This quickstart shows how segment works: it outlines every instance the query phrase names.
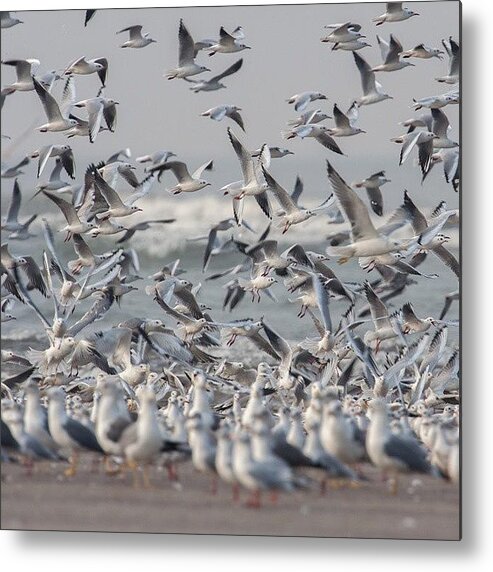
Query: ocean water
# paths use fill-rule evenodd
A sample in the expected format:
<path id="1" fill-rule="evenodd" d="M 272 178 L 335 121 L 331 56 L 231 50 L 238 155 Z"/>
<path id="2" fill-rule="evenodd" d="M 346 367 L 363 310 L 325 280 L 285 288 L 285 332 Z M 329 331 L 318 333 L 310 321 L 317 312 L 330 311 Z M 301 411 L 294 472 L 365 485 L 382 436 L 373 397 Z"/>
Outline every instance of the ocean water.
<path id="1" fill-rule="evenodd" d="M 233 312 L 223 311 L 222 306 L 226 291 L 224 286 L 232 277 L 228 276 L 212 281 L 206 280 L 209 275 L 234 266 L 244 259 L 240 252 L 224 252 L 217 256 L 213 256 L 205 273 L 201 271 L 206 242 L 205 238 L 211 221 L 218 221 L 231 215 L 230 199 L 220 197 L 186 199 L 180 202 L 180 197 L 170 197 L 163 194 L 162 198 L 147 199 L 143 204 L 147 216 L 133 215 L 136 220 L 165 216 L 178 218 L 177 222 L 167 225 L 156 225 L 144 232 L 138 232 L 124 247 L 134 248 L 139 258 L 142 279 L 132 283 L 138 290 L 123 297 L 119 308 L 115 303 L 104 318 L 81 332 L 81 336 L 92 331 L 105 328 L 131 317 L 160 318 L 169 326 L 175 322 L 160 309 L 145 292 L 145 286 L 152 284 L 151 274 L 179 257 L 181 266 L 186 272 L 182 277 L 202 286 L 197 299 L 212 308 L 210 314 L 218 321 L 245 318 L 257 319 L 262 316 L 285 338 L 296 341 L 315 335 L 313 323 L 308 315 L 302 319 L 296 317 L 301 305 L 296 301 L 297 293 L 287 293 L 281 277 L 276 277 L 279 282 L 273 285 L 272 291 L 279 301 L 275 302 L 263 294 L 260 303 L 252 303 L 248 293 Z M 445 295 L 457 288 L 457 278 L 436 256 L 430 255 L 420 269 L 424 273 L 437 273 L 440 277 L 433 279 L 415 276 L 416 284 L 407 288 L 404 294 L 389 302 L 389 310 L 394 311 L 407 301 L 411 302 L 419 316 L 437 316 L 442 308 Z M 329 225 L 326 215 L 319 216 L 291 229 L 282 236 L 274 225 L 270 237 L 279 239 L 279 252 L 295 243 L 302 244 L 305 249 L 323 253 L 327 245 L 326 236 L 330 233 L 343 229 L 345 225 Z M 16 303 L 12 311 L 17 320 L 2 324 L 2 338 L 7 339 L 28 339 L 38 335 L 44 336 L 41 324 L 30 308 Z M 334 258 L 327 263 L 342 281 L 362 283 L 366 279 L 372 281 L 378 277 L 375 271 L 369 273 L 360 268 L 355 259 L 339 266 Z M 251 243 L 266 227 L 268 222 L 251 198 L 245 210 L 245 218 L 258 234 L 244 230 L 234 235 Z M 10 241 L 9 248 L 15 255 L 30 254 L 40 263 L 45 246 L 41 228 L 39 234 L 28 241 Z M 56 248 L 63 264 L 75 258 L 71 244 L 63 242 L 64 234 L 55 232 Z M 97 255 L 115 248 L 114 237 L 102 237 L 95 239 L 86 237 L 88 243 Z M 336 324 L 348 306 L 347 301 L 331 299 L 330 305 L 332 320 Z M 50 320 L 53 314 L 53 302 L 34 292 L 32 297 Z M 61 226 L 61 216 L 50 210 L 42 214 L 54 228 Z M 74 321 L 93 303 L 90 298 L 80 302 L 73 316 Z M 452 238 L 449 248 L 457 256 L 458 236 L 456 228 L 446 231 Z M 458 304 L 454 303 L 446 319 L 458 319 Z M 458 328 L 450 328 L 450 340 L 457 339 Z M 187 238 L 201 236 L 205 239 L 191 242 Z M 232 231 L 226 231 L 222 236 L 230 236 Z M 359 306 L 366 303 L 362 297 Z M 164 192 L 157 186 L 155 191 Z M 58 285 L 56 277 L 53 284 Z"/>

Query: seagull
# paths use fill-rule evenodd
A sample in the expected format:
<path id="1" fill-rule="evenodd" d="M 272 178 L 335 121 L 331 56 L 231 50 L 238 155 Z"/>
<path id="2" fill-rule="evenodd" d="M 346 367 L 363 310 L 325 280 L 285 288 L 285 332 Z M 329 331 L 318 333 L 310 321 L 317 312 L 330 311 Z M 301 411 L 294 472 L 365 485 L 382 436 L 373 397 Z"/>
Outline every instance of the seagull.
<path id="1" fill-rule="evenodd" d="M 212 184 L 200 178 L 204 170 L 211 170 L 213 165 L 213 161 L 208 161 L 202 165 L 190 175 L 187 165 L 183 162 L 179 161 L 170 161 L 158 164 L 152 167 L 148 170 L 150 174 L 157 172 L 161 175 L 164 171 L 171 170 L 179 183 L 167 191 L 173 194 L 178 194 L 184 192 L 196 192 Z"/>
<path id="2" fill-rule="evenodd" d="M 65 472 L 65 476 L 73 476 L 76 474 L 80 451 L 103 452 L 92 430 L 78 421 L 68 416 L 65 407 L 65 395 L 62 389 L 58 387 L 51 387 L 49 391 L 48 422 L 49 430 L 52 437 L 61 450 L 69 452 L 71 456 L 71 466 Z"/>
<path id="3" fill-rule="evenodd" d="M 319 109 L 314 111 L 308 110 L 303 113 L 297 118 L 293 120 L 289 120 L 287 124 L 290 126 L 297 127 L 308 123 L 315 124 L 330 118 L 332 117 L 324 113 Z"/>
<path id="4" fill-rule="evenodd" d="M 35 214 L 33 215 L 23 223 L 19 223 L 18 219 L 22 198 L 21 193 L 17 178 L 15 179 L 11 201 L 7 212 L 7 216 L 2 218 L 1 227 L 2 231 L 6 231 L 10 232 L 9 239 L 25 240 L 36 235 L 34 235 L 29 232 L 29 227 L 39 215 Z"/>
<path id="5" fill-rule="evenodd" d="M 142 48 L 152 43 L 156 43 L 156 40 L 150 38 L 148 33 L 142 34 L 142 25 L 133 25 L 125 28 L 117 32 L 117 34 L 129 32 L 129 40 L 126 41 L 119 47 L 124 48 Z"/>
<path id="6" fill-rule="evenodd" d="M 310 102 L 317 100 L 326 100 L 327 96 L 320 92 L 312 91 L 307 91 L 292 96 L 286 100 L 288 103 L 293 104 L 296 111 L 304 111 Z"/>
<path id="7" fill-rule="evenodd" d="M 391 492 L 396 495 L 398 486 L 397 473 L 404 472 L 433 473 L 431 464 L 426 460 L 426 452 L 413 437 L 405 437 L 392 433 L 389 425 L 388 406 L 382 398 L 372 400 L 369 405 L 369 410 L 371 414 L 370 424 L 366 437 L 366 447 L 369 457 L 373 464 L 385 472 L 393 475 Z"/>
<path id="8" fill-rule="evenodd" d="M 339 42 L 335 43 L 332 47 L 332 51 L 342 50 L 347 51 L 356 51 L 361 49 L 365 47 L 371 47 L 371 45 L 364 41 L 356 40 L 355 41 L 345 42 Z M 324 40 L 322 38 L 322 43 Z"/>
<path id="9" fill-rule="evenodd" d="M 29 164 L 30 160 L 29 156 L 26 156 L 14 166 L 10 167 L 2 162 L 1 167 L 1 178 L 13 178 L 18 176 L 24 173 L 20 168 Z"/>
<path id="10" fill-rule="evenodd" d="M 94 171 L 94 182 L 96 187 L 104 198 L 108 205 L 108 209 L 101 214 L 102 218 L 108 218 L 110 217 L 117 218 L 129 216 L 137 212 L 142 212 L 141 208 L 134 205 L 128 200 L 124 203 L 118 194 L 103 178 L 98 171 Z"/>
<path id="11" fill-rule="evenodd" d="M 237 72 L 241 68 L 243 63 L 243 59 L 241 58 L 220 74 L 214 76 L 207 80 L 200 80 L 190 79 L 187 77 L 184 78 L 185 80 L 194 84 L 190 89 L 196 93 L 203 91 L 213 91 L 221 89 L 227 87 L 219 81 Z"/>
<path id="12" fill-rule="evenodd" d="M 271 159 L 280 158 L 290 155 L 294 155 L 294 153 L 288 149 L 284 148 L 276 147 L 272 147 L 268 146 L 268 151 Z M 257 149 L 251 153 L 251 157 L 256 157 L 260 156 L 264 147 Z"/>
<path id="13" fill-rule="evenodd" d="M 337 199 L 339 206 L 351 228 L 350 234 L 352 242 L 348 246 L 327 247 L 327 254 L 341 255 L 339 263 L 343 263 L 353 256 L 362 257 L 388 253 L 401 250 L 405 244 L 401 241 L 395 240 L 379 233 L 371 221 L 366 207 L 355 191 L 348 186 L 327 160 L 327 168 L 328 176 Z"/>
<path id="14" fill-rule="evenodd" d="M 135 159 L 139 163 L 146 163 L 150 162 L 153 167 L 161 163 L 165 163 L 166 161 L 172 157 L 176 157 L 176 154 L 170 151 L 166 150 L 159 150 L 151 154 L 138 157 Z M 148 169 L 146 167 L 146 172 Z"/>
<path id="15" fill-rule="evenodd" d="M 137 483 L 135 470 L 138 465 L 142 465 L 144 470 L 143 475 L 144 486 L 149 488 L 150 484 L 146 468 L 150 462 L 154 460 L 164 448 L 164 441 L 157 415 L 156 395 L 151 388 L 146 386 L 138 389 L 137 393 L 139 404 L 139 414 L 134 426 L 130 426 L 132 434 L 130 439 L 127 432 L 130 430 L 125 430 L 121 437 L 123 452 L 128 466 L 134 473 L 134 484 Z"/>
<path id="16" fill-rule="evenodd" d="M 235 31 L 230 35 L 222 26 L 220 29 L 220 37 L 219 42 L 215 43 L 204 50 L 209 52 L 209 57 L 217 53 L 235 53 L 247 49 L 251 49 L 250 47 L 244 44 L 240 41 L 245 36 L 241 35 L 242 36 L 235 35 Z"/>
<path id="17" fill-rule="evenodd" d="M 412 305 L 408 302 L 403 305 L 401 312 L 402 325 L 401 328 L 403 333 L 406 334 L 423 333 L 429 330 L 432 325 L 437 325 L 439 322 L 432 317 L 428 317 L 423 319 L 418 318 L 414 312 Z"/>
<path id="18" fill-rule="evenodd" d="M 7 60 L 3 60 L 1 64 L 15 67 L 17 77 L 17 81 L 10 85 L 9 85 L 2 89 L 2 92 L 10 94 L 16 91 L 30 91 L 34 90 L 32 67 L 36 68 L 40 65 L 40 61 L 36 59 L 30 58 L 31 59 Z"/>
<path id="19" fill-rule="evenodd" d="M 70 111 L 73 104 L 74 93 L 72 80 L 69 77 L 64 88 L 63 95 L 60 107 L 53 96 L 33 77 L 33 84 L 43 106 L 48 121 L 49 122 L 37 128 L 40 132 L 54 132 L 65 131 L 78 125 L 76 119 L 70 118 Z"/>
<path id="20" fill-rule="evenodd" d="M 448 134 L 450 127 L 449 121 L 444 112 L 439 109 L 431 109 L 432 123 L 430 131 L 431 131 L 438 137 L 433 140 L 433 149 L 448 149 L 458 147 L 459 144 L 449 139 Z"/>
<path id="21" fill-rule="evenodd" d="M 195 63 L 195 55 L 194 42 L 190 34 L 184 24 L 182 19 L 180 19 L 179 32 L 178 31 L 179 45 L 178 67 L 169 71 L 165 74 L 168 80 L 179 78 L 185 79 L 190 77 L 210 70 L 209 68 Z"/>
<path id="22" fill-rule="evenodd" d="M 149 220 L 138 223 L 134 225 L 129 228 L 121 229 L 126 231 L 124 235 L 116 241 L 116 244 L 120 244 L 127 241 L 131 239 L 136 232 L 149 229 L 152 225 L 157 224 L 167 224 L 172 223 L 176 221 L 176 219 L 172 218 L 171 219 L 167 219 Z"/>
<path id="23" fill-rule="evenodd" d="M 70 75 L 74 74 L 83 75 L 87 75 L 97 73 L 102 85 L 105 85 L 108 68 L 108 62 L 106 58 L 96 58 L 87 60 L 85 56 L 82 56 L 70 64 L 66 69 L 63 75 Z"/>
<path id="24" fill-rule="evenodd" d="M 359 33 L 362 26 L 348 22 L 343 24 L 342 24 L 335 28 L 334 29 L 334 25 L 325 26 L 325 28 L 329 28 L 333 30 L 329 35 L 321 39 L 322 42 L 328 42 L 336 44 L 340 43 L 357 41 L 358 39 L 366 37 Z"/>
<path id="25" fill-rule="evenodd" d="M 88 114 L 89 141 L 93 144 L 100 130 L 102 119 L 104 118 L 107 126 L 110 131 L 114 131 L 116 123 L 116 106 L 120 103 L 113 99 L 100 96 L 93 98 L 84 100 L 74 103 L 74 107 L 85 108 Z"/>
<path id="26" fill-rule="evenodd" d="M 291 129 L 283 133 L 284 137 L 287 139 L 292 139 L 296 137 L 303 139 L 307 137 L 312 137 L 322 145 L 337 154 L 344 155 L 344 154 L 330 134 L 330 128 L 323 125 L 315 124 L 308 123 Z"/>
<path id="27" fill-rule="evenodd" d="M 329 129 L 328 133 L 333 137 L 342 137 L 355 135 L 361 133 L 367 133 L 363 130 L 354 126 L 359 117 L 358 106 L 355 100 L 345 114 L 338 108 L 337 104 L 334 104 L 333 112 L 336 125 L 336 127 Z"/>
<path id="28" fill-rule="evenodd" d="M 286 190 L 278 184 L 276 180 L 266 171 L 265 167 L 262 167 L 263 173 L 268 186 L 271 192 L 273 192 L 284 211 L 282 215 L 283 220 L 279 228 L 283 228 L 282 234 L 286 233 L 292 225 L 298 224 L 307 220 L 317 214 L 316 210 L 310 210 L 298 207 Z"/>
<path id="29" fill-rule="evenodd" d="M 447 75 L 440 77 L 434 79 L 441 83 L 454 84 L 458 83 L 459 79 L 460 67 L 460 47 L 450 36 L 448 46 L 444 40 L 441 41 L 449 57 L 449 70 Z"/>
<path id="30" fill-rule="evenodd" d="M 433 145 L 435 139 L 439 139 L 437 135 L 430 131 L 413 131 L 400 138 L 396 138 L 391 141 L 398 143 L 402 143 L 399 160 L 399 165 L 402 165 L 406 160 L 414 147 L 414 146 L 418 146 L 418 152 L 420 168 L 422 173 L 425 177 L 431 167 L 432 163 Z"/>
<path id="31" fill-rule="evenodd" d="M 40 148 L 29 154 L 30 159 L 38 158 L 37 178 L 39 178 L 43 171 L 50 157 L 60 157 L 62 166 L 70 177 L 74 180 L 75 168 L 74 155 L 72 149 L 69 145 L 47 145 Z"/>
<path id="32" fill-rule="evenodd" d="M 432 165 L 436 163 L 443 162 L 444 174 L 446 182 L 452 185 L 455 192 L 458 192 L 460 176 L 460 153 L 458 149 L 440 149 L 440 151 L 432 155 Z"/>
<path id="33" fill-rule="evenodd" d="M 1 11 L 0 14 L 0 21 L 1 27 L 2 29 L 6 28 L 10 28 L 21 23 L 23 23 L 24 22 L 20 20 L 11 16 L 9 11 Z"/>
<path id="34" fill-rule="evenodd" d="M 380 187 L 391 181 L 385 177 L 385 171 L 380 171 L 373 174 L 369 177 L 359 182 L 353 184 L 353 188 L 364 188 L 367 192 L 368 197 L 372 209 L 378 216 L 382 216 L 383 212 L 383 199 Z"/>
<path id="35" fill-rule="evenodd" d="M 408 222 L 412 225 L 415 234 L 421 237 L 428 231 L 431 230 L 435 239 L 438 238 L 433 229 L 433 219 L 429 222 L 419 209 L 416 206 L 405 190 L 403 204 L 400 208 Z M 433 238 L 431 243 L 425 246 L 422 239 L 420 238 L 416 246 L 430 251 L 443 261 L 455 274 L 459 279 L 460 275 L 460 265 L 454 256 L 443 246 L 442 242 L 437 243 Z M 446 216 L 451 214 L 449 211 L 443 214 Z M 442 226 L 447 219 L 438 224 Z"/>
<path id="36" fill-rule="evenodd" d="M 21 269 L 25 274 L 28 280 L 27 288 L 36 288 L 43 296 L 47 297 L 47 287 L 39 266 L 31 256 L 15 256 L 10 253 L 8 247 L 8 243 L 3 243 L 0 248 L 1 260 L 1 265 L 8 271 L 13 271 L 14 277 L 18 287 L 19 287 L 16 269 Z"/>
<path id="37" fill-rule="evenodd" d="M 227 131 L 229 139 L 240 163 L 243 177 L 244 180 L 235 185 L 234 190 L 225 190 L 223 194 L 231 194 L 234 196 L 233 205 L 235 208 L 235 201 L 239 201 L 246 196 L 253 196 L 266 216 L 271 218 L 271 212 L 267 194 L 267 185 L 265 182 L 261 168 L 264 163 L 267 167 L 270 163 L 270 156 L 268 152 L 267 146 L 264 145 L 261 153 L 255 161 L 251 154 L 238 139 L 229 127 Z"/>
<path id="38" fill-rule="evenodd" d="M 363 460 L 366 455 L 364 441 L 364 435 L 352 418 L 345 415 L 343 411 L 341 402 L 337 399 L 333 399 L 325 406 L 320 428 L 320 438 L 323 448 L 328 454 L 333 456 L 342 463 L 351 465 Z"/>
<path id="39" fill-rule="evenodd" d="M 383 92 L 382 87 L 375 79 L 375 73 L 370 66 L 360 55 L 355 52 L 353 52 L 354 59 L 361 76 L 361 81 L 364 95 L 356 100 L 356 101 L 359 106 L 377 103 L 386 99 L 393 99 L 393 97 Z"/>
<path id="40" fill-rule="evenodd" d="M 410 62 L 400 60 L 400 55 L 403 51 L 402 45 L 395 36 L 391 34 L 389 43 L 385 42 L 378 34 L 377 39 L 381 52 L 384 63 L 372 68 L 372 72 L 380 72 L 378 71 L 389 72 L 395 71 L 415 65 Z"/>
<path id="41" fill-rule="evenodd" d="M 92 229 L 96 228 L 95 224 L 86 220 L 86 212 L 80 215 L 73 205 L 62 198 L 50 192 L 43 189 L 42 192 L 46 196 L 59 207 L 66 220 L 67 225 L 60 229 L 59 232 L 67 232 L 65 242 L 71 239 L 74 234 L 83 234 L 88 232 Z"/>
<path id="42" fill-rule="evenodd" d="M 386 12 L 382 15 L 372 20 L 377 26 L 381 25 L 386 22 L 392 23 L 406 20 L 414 16 L 418 16 L 419 14 L 409 9 L 402 6 L 403 2 L 386 2 Z"/>
<path id="43" fill-rule="evenodd" d="M 430 96 L 422 98 L 417 100 L 413 98 L 413 107 L 416 111 L 421 109 L 424 107 L 431 109 L 436 108 L 441 108 L 446 106 L 446 105 L 459 103 L 459 96 L 458 92 L 452 92 L 449 92 L 435 96 Z"/>
<path id="44" fill-rule="evenodd" d="M 401 54 L 402 58 L 410 58 L 412 57 L 422 59 L 430 59 L 434 57 L 442 59 L 443 50 L 428 47 L 421 43 L 412 49 L 404 51 Z"/>
<path id="45" fill-rule="evenodd" d="M 219 105 L 208 110 L 202 113 L 201 112 L 201 116 L 208 117 L 216 121 L 220 121 L 226 116 L 233 120 L 240 126 L 243 131 L 245 131 L 243 120 L 239 112 L 242 109 L 233 105 Z"/>

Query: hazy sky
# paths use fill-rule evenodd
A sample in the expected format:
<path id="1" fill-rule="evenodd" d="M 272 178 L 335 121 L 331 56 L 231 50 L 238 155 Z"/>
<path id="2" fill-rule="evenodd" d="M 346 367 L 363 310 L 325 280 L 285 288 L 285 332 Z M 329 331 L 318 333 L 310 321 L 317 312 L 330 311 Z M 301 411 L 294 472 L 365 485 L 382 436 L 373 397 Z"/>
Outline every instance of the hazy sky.
<path id="1" fill-rule="evenodd" d="M 459 2 L 442 2 L 407 2 L 421 15 L 404 22 L 376 27 L 370 20 L 385 11 L 384 3 L 324 5 L 100 10 L 85 29 L 83 25 L 84 11 L 22 12 L 24 24 L 2 31 L 2 59 L 35 57 L 41 61 L 40 71 L 61 70 L 79 56 L 109 58 L 109 68 L 106 95 L 120 101 L 116 134 L 102 133 L 93 146 L 84 138 L 72 139 L 80 178 L 88 162 L 102 159 L 119 148 L 130 146 L 134 157 L 161 148 L 171 149 L 194 168 L 209 158 L 216 159 L 216 171 L 208 176 L 214 186 L 205 191 L 212 194 L 217 187 L 240 178 L 240 172 L 226 134 L 227 120 L 219 123 L 200 117 L 201 112 L 217 104 L 230 103 L 242 107 L 247 133 L 243 134 L 236 125 L 231 125 L 249 147 L 255 148 L 264 143 L 289 147 L 296 155 L 273 163 L 273 174 L 289 187 L 298 171 L 304 178 L 309 195 L 317 198 L 327 193 L 325 158 L 329 158 L 348 181 L 359 179 L 385 167 L 392 183 L 385 187 L 388 207 L 398 205 L 404 186 L 413 191 L 422 204 L 431 204 L 446 195 L 451 206 L 455 206 L 456 196 L 444 182 L 441 169 L 435 168 L 422 188 L 419 171 L 410 159 L 402 168 L 398 166 L 399 147 L 389 140 L 403 131 L 398 122 L 413 116 L 412 99 L 444 92 L 451 87 L 435 82 L 434 77 L 447 73 L 447 60 L 412 60 L 417 66 L 392 73 L 382 73 L 379 78 L 385 89 L 394 99 L 361 109 L 359 125 L 369 133 L 338 140 L 347 157 L 336 156 L 314 141 L 284 141 L 281 136 L 287 120 L 297 115 L 285 100 L 292 94 L 307 90 L 319 90 L 328 95 L 328 101 L 315 102 L 318 107 L 330 113 L 335 102 L 345 110 L 354 98 L 361 95 L 360 78 L 350 52 L 330 52 L 330 45 L 320 43 L 324 24 L 351 20 L 360 23 L 371 47 L 358 52 L 374 66 L 381 61 L 375 35 L 378 31 L 386 40 L 393 31 L 406 50 L 422 42 L 438 48 L 442 38 L 459 36 Z M 221 25 L 230 30 L 241 24 L 252 49 L 238 54 L 199 55 L 198 60 L 218 73 L 243 56 L 245 65 L 237 74 L 226 79 L 227 90 L 194 94 L 186 82 L 179 80 L 168 81 L 162 73 L 176 65 L 178 48 L 177 31 L 181 17 L 195 39 L 217 37 Z M 35 92 L 16 93 L 7 99 L 2 114 L 2 132 L 14 138 L 15 149 L 3 141 L 2 159 L 12 161 L 44 144 L 65 142 L 64 134 L 39 134 L 31 128 L 44 122 L 44 115 Z M 159 42 L 140 50 L 123 50 L 119 48 L 126 35 L 115 35 L 122 27 L 139 23 Z M 96 75 L 76 76 L 77 98 L 95 96 L 100 84 Z M 451 137 L 458 139 L 459 106 L 447 106 L 446 111 L 452 126 Z M 33 165 L 27 168 L 22 183 L 28 194 L 35 184 Z M 2 65 L 2 87 L 14 80 L 14 70 Z M 12 181 L 2 179 L 2 188 L 10 190 Z M 53 92 L 58 97 L 62 87 L 60 81 Z"/>

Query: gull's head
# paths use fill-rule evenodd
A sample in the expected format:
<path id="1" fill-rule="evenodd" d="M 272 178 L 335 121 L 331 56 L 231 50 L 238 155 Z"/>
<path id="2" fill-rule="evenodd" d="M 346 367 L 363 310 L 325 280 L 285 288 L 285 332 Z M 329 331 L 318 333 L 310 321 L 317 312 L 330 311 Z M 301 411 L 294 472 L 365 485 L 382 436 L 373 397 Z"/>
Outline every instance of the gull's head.
<path id="1" fill-rule="evenodd" d="M 327 100 L 327 96 L 324 94 L 320 92 L 315 92 L 314 96 L 314 100 L 315 99 Z"/>
<path id="2" fill-rule="evenodd" d="M 102 64 L 98 62 L 96 62 L 95 64 L 94 62 L 95 69 L 99 71 L 105 69 L 105 66 Z"/>
<path id="3" fill-rule="evenodd" d="M 204 187 L 209 186 L 212 184 L 204 180 L 199 180 L 200 184 Z"/>
<path id="4" fill-rule="evenodd" d="M 419 16 L 419 13 L 417 13 L 408 8 L 403 8 L 403 12 L 407 14 L 410 17 L 415 16 Z"/>
<path id="5" fill-rule="evenodd" d="M 367 133 L 365 130 L 358 128 L 355 129 L 356 133 L 354 134 Z"/>
<path id="6" fill-rule="evenodd" d="M 72 118 L 69 118 L 67 121 L 71 127 L 75 127 L 79 124 L 77 120 Z"/>
<path id="7" fill-rule="evenodd" d="M 119 102 L 113 99 L 110 98 L 106 100 L 107 104 L 110 105 L 119 105 Z"/>
<path id="8" fill-rule="evenodd" d="M 208 71 L 210 72 L 211 70 L 205 66 L 200 65 L 199 67 L 201 71 Z"/>
<path id="9" fill-rule="evenodd" d="M 65 399 L 65 392 L 59 387 L 52 387 L 48 390 L 47 394 L 50 401 L 64 403 Z"/>
<path id="10" fill-rule="evenodd" d="M 134 205 L 130 207 L 130 209 L 132 212 L 133 213 L 138 212 L 142 212 L 143 210 L 143 209 Z"/>

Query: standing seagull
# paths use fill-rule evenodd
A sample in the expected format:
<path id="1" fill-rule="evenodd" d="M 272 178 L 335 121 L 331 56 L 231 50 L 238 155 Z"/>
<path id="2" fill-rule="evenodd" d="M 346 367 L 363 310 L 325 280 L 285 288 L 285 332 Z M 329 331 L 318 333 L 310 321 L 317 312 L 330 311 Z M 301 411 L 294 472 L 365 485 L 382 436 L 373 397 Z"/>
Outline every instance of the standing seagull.
<path id="1" fill-rule="evenodd" d="M 71 466 L 65 472 L 66 476 L 73 476 L 76 474 L 80 451 L 90 451 L 104 453 L 96 438 L 92 430 L 76 420 L 69 417 L 65 408 L 65 395 L 62 389 L 58 387 L 54 387 L 49 390 L 48 424 L 49 431 L 56 444 L 63 450 L 69 451 L 71 458 Z"/>
<path id="2" fill-rule="evenodd" d="M 426 459 L 426 452 L 414 438 L 395 434 L 390 429 L 387 404 L 383 399 L 375 399 L 370 402 L 369 407 L 371 418 L 366 437 L 366 449 L 373 464 L 384 471 L 392 474 L 391 490 L 393 494 L 397 494 L 397 473 L 406 472 L 432 473 L 432 467 Z"/>
<path id="3" fill-rule="evenodd" d="M 179 50 L 178 67 L 168 71 L 165 75 L 170 80 L 176 78 L 180 78 L 185 79 L 191 76 L 199 74 L 211 70 L 206 67 L 195 63 L 195 51 L 193 39 L 184 24 L 182 19 L 180 19 L 180 23 L 178 36 L 179 40 Z"/>
<path id="4" fill-rule="evenodd" d="M 243 59 L 239 59 L 222 73 L 213 77 L 208 80 L 195 80 L 184 78 L 187 81 L 195 84 L 190 89 L 196 93 L 203 91 L 214 91 L 226 87 L 220 80 L 233 74 L 237 72 L 241 68 L 243 63 Z"/>
<path id="5" fill-rule="evenodd" d="M 126 41 L 119 47 L 124 48 L 142 48 L 152 43 L 156 43 L 156 40 L 150 38 L 148 33 L 142 34 L 142 25 L 135 25 L 124 28 L 116 33 L 119 34 L 125 32 L 129 32 L 129 40 Z"/>
<path id="6" fill-rule="evenodd" d="M 382 91 L 382 87 L 380 83 L 375 80 L 375 73 L 370 66 L 360 55 L 355 52 L 353 52 L 354 59 L 361 76 L 361 81 L 364 95 L 356 100 L 356 101 L 359 106 L 373 104 L 388 99 L 393 99 L 391 95 L 386 94 Z"/>
<path id="7" fill-rule="evenodd" d="M 418 16 L 419 14 L 409 9 L 402 6 L 403 2 L 387 2 L 386 5 L 386 12 L 382 15 L 372 20 L 377 26 L 381 25 L 385 22 L 395 22 L 407 20 L 413 16 Z"/>

